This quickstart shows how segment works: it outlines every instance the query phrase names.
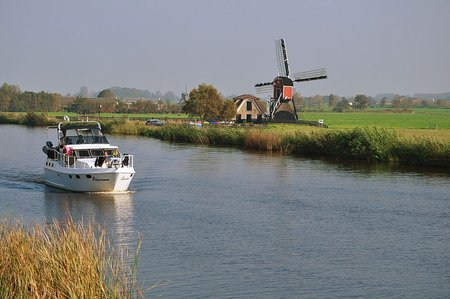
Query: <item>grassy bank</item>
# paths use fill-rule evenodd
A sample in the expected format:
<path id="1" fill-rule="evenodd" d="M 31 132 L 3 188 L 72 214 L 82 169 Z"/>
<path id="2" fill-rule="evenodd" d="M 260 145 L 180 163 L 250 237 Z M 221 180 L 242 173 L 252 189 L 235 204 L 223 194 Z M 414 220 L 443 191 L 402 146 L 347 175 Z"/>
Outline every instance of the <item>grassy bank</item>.
<path id="1" fill-rule="evenodd" d="M 47 113 L 41 113 L 31 112 L 27 113 L 19 112 L 16 113 L 12 112 L 0 112 L 0 124 L 18 124 L 30 126 L 41 126 L 52 125 L 57 124 L 57 119 L 48 115 Z"/>
<path id="2" fill-rule="evenodd" d="M 394 162 L 404 164 L 450 168 L 450 130 L 438 130 L 403 128 L 392 129 L 376 126 L 372 127 L 354 126 L 350 128 L 332 129 L 285 124 L 272 124 L 262 127 L 233 127 L 207 126 L 202 128 L 186 125 L 169 125 L 162 127 L 146 126 L 143 122 L 135 121 L 129 121 L 122 118 L 100 122 L 106 133 L 145 136 L 167 141 L 224 146 L 229 146 L 262 151 L 270 151 L 285 154 L 326 157 L 341 160 L 356 160 L 382 162 Z M 26 124 L 43 122 L 47 124 L 56 123 L 57 119 L 47 118 L 43 115 L 23 114 L 16 123 Z M 4 121 L 6 114 L 0 112 L 0 122 Z M 442 110 L 442 114 L 447 116 L 448 111 Z M 445 124 L 443 119 L 441 125 Z"/>
<path id="3" fill-rule="evenodd" d="M 127 259 L 126 250 L 115 252 L 106 240 L 104 231 L 91 224 L 86 226 L 69 220 L 63 223 L 55 222 L 42 226 L 37 224 L 27 227 L 19 223 L 0 223 L 0 298 L 133 298 L 142 297 L 136 282 L 135 269 L 129 266 Z"/>
<path id="4" fill-rule="evenodd" d="M 378 162 L 393 162 L 412 165 L 441 167 L 450 168 L 450 143 L 432 138 L 405 138 L 393 130 L 378 128 L 357 127 L 353 129 L 343 130 L 317 129 L 307 129 L 280 131 L 273 128 L 223 127 L 212 126 L 200 128 L 183 125 L 170 125 L 162 127 L 148 127 L 140 123 L 128 122 L 114 125 L 110 128 L 113 133 L 138 135 L 151 137 L 166 141 L 213 145 L 220 146 L 229 146 L 262 151 L 270 151 L 285 154 L 325 157 L 341 160 L 352 160 Z"/>

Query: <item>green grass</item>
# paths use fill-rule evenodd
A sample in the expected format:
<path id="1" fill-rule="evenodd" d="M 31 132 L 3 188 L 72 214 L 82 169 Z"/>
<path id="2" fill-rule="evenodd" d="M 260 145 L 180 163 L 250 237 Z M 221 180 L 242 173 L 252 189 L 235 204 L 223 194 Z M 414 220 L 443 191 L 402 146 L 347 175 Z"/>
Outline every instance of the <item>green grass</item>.
<path id="1" fill-rule="evenodd" d="M 310 112 L 300 113 L 300 118 L 306 120 L 314 120 L 323 119 L 325 123 L 331 128 L 344 128 L 367 127 L 374 127 L 400 129 L 450 129 L 450 109 L 416 109 L 413 113 L 377 112 L 373 111 L 363 112 L 349 112 L 345 113 L 323 112 Z"/>

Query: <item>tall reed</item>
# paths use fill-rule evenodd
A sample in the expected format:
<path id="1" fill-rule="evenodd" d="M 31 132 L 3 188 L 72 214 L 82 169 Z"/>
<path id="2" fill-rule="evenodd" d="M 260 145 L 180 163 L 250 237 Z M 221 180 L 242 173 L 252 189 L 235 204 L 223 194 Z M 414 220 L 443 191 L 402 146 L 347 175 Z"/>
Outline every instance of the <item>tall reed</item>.
<path id="1" fill-rule="evenodd" d="M 44 226 L 37 224 L 27 227 L 19 223 L 6 222 L 0 223 L 0 298 L 130 298 L 143 297 L 137 285 L 135 270 L 130 265 L 126 250 L 115 251 L 109 244 L 102 229 L 92 224 L 85 225 L 81 222 L 75 223 L 71 220 L 61 223 L 56 221 Z"/>
<path id="2" fill-rule="evenodd" d="M 250 129 L 245 132 L 244 145 L 245 148 L 260 150 L 265 151 L 276 151 L 283 152 L 283 136 L 274 132 L 268 132 L 261 129 Z"/>
<path id="3" fill-rule="evenodd" d="M 392 146 L 393 158 L 403 164 L 427 166 L 450 167 L 450 144 L 435 139 L 425 138 L 417 138 L 413 140 L 411 139 L 401 138 Z"/>

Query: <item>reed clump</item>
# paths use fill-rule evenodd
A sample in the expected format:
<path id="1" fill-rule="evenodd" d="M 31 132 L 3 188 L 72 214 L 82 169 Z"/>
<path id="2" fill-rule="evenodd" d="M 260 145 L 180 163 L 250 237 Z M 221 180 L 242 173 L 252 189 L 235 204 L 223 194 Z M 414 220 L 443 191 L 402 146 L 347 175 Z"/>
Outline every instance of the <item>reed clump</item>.
<path id="1" fill-rule="evenodd" d="M 271 151 L 282 152 L 285 150 L 283 140 L 283 135 L 272 132 L 265 131 L 261 129 L 250 129 L 245 132 L 244 145 L 245 148 L 266 151 Z"/>
<path id="2" fill-rule="evenodd" d="M 293 135 L 289 135 L 284 138 L 284 142 L 288 151 L 294 154 L 305 155 L 312 155 L 334 157 L 341 160 L 352 160 L 381 161 L 386 162 L 392 160 L 392 145 L 397 141 L 397 136 L 395 132 L 376 128 L 354 128 L 356 129 L 345 131 L 317 131 L 309 133 L 300 132 Z"/>
<path id="3" fill-rule="evenodd" d="M 105 133 L 111 134 L 134 135 L 138 136 L 143 135 L 147 127 L 144 123 L 140 122 L 132 121 L 121 119 L 116 119 L 112 121 L 102 121 L 102 128 Z"/>
<path id="4" fill-rule="evenodd" d="M 141 293 L 137 286 L 135 271 L 129 264 L 126 250 L 114 251 L 106 240 L 105 232 L 93 224 L 85 225 L 81 222 L 75 223 L 71 220 L 62 223 L 55 221 L 44 226 L 37 224 L 27 227 L 19 223 L 0 223 L 0 298 L 131 298 L 142 297 Z"/>
<path id="5" fill-rule="evenodd" d="M 427 166 L 450 167 L 450 144 L 435 139 L 427 138 L 419 138 L 413 139 L 399 138 L 397 142 L 392 145 L 392 154 L 395 160 L 403 164 Z"/>
<path id="6" fill-rule="evenodd" d="M 153 137 L 162 140 L 173 142 L 191 143 L 204 144 L 208 144 L 209 140 L 205 131 L 197 128 L 193 126 L 183 125 L 168 125 L 160 127 L 152 126 L 148 127 L 144 132 L 144 136 Z"/>
<path id="7" fill-rule="evenodd" d="M 52 117 L 49 117 L 47 113 L 30 112 L 24 113 L 16 112 L 18 113 L 8 112 L 0 112 L 0 124 L 18 124 L 30 126 L 44 126 L 53 125 L 57 123 L 56 119 Z"/>

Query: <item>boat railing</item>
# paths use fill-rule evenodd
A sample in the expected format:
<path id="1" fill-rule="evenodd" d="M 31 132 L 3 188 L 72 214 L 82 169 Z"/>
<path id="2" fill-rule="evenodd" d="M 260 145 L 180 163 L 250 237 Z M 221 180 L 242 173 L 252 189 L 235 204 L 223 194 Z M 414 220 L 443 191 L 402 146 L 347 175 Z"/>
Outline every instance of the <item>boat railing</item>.
<path id="1" fill-rule="evenodd" d="M 118 168 L 133 168 L 134 162 L 133 155 L 127 154 L 123 154 L 118 157 L 108 156 L 87 157 L 79 158 L 75 156 L 71 155 L 67 155 L 58 151 L 55 149 L 49 149 L 47 154 L 49 158 L 53 160 L 58 162 L 61 166 L 69 168 L 78 169 L 89 169 L 99 167 L 105 167 L 109 168 L 113 167 Z M 96 163 L 88 163 L 89 159 L 90 161 Z"/>

